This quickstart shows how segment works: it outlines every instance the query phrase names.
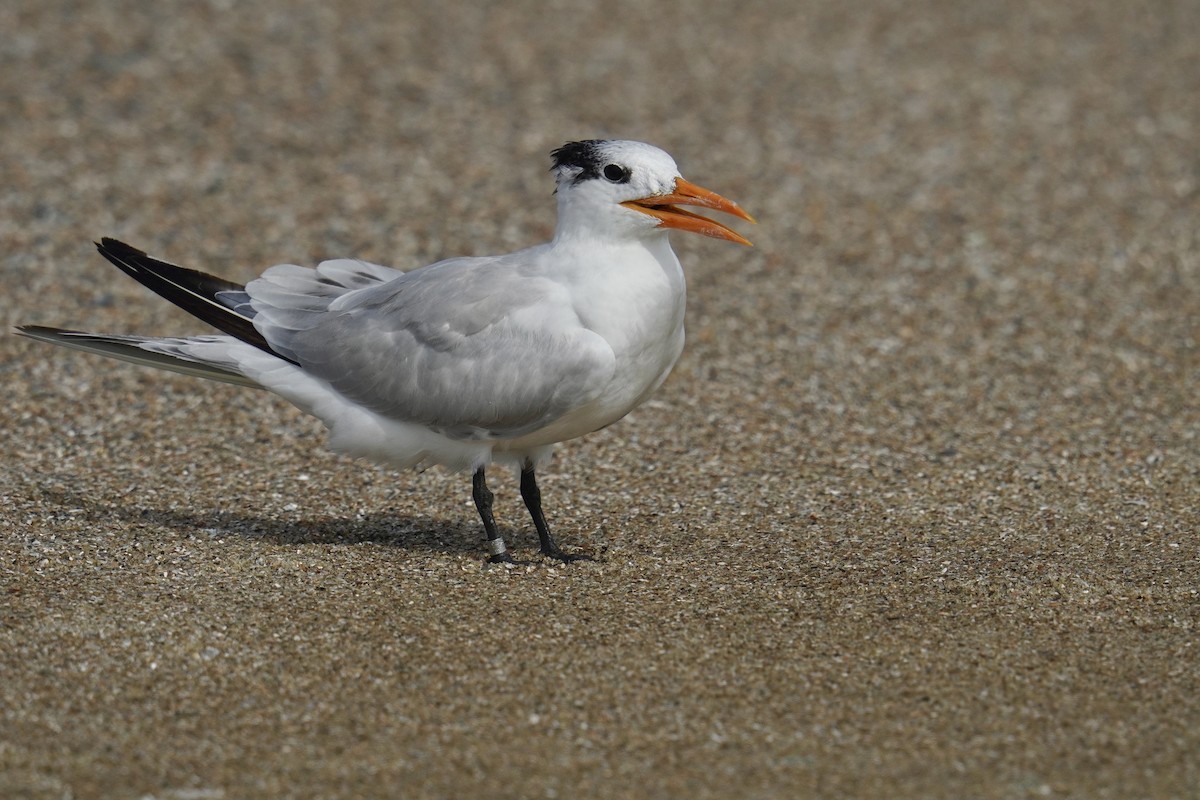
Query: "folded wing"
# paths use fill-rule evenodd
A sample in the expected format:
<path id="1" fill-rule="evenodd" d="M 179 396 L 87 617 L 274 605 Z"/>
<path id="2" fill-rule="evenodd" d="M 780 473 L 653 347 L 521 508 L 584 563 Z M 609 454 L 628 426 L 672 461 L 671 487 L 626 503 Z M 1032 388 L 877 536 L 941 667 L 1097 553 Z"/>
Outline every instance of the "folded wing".
<path id="1" fill-rule="evenodd" d="M 323 379 L 344 396 L 386 417 L 420 424 L 458 439 L 513 438 L 540 428 L 598 396 L 613 374 L 616 359 L 607 341 L 581 324 L 561 286 L 547 279 L 523 274 L 519 257 L 453 259 L 323 301 L 296 271 L 274 268 L 246 287 L 257 328 L 273 349 L 301 366 L 307 373 Z"/>

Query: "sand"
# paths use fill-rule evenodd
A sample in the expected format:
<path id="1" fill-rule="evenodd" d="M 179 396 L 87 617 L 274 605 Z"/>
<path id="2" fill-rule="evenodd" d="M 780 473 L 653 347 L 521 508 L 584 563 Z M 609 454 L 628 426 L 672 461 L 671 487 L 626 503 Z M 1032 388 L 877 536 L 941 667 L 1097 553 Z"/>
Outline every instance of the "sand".
<path id="1" fill-rule="evenodd" d="M 361 1 L 340 3 L 9 3 L 0 10 L 0 276 L 0 321 L 167 335 L 206 329 L 106 265 L 90 242 L 108 234 L 180 263 L 246 281 L 270 264 L 351 255 L 407 268 L 452 255 L 498 253 L 544 240 L 554 228 L 548 151 L 570 139 L 612 136 L 649 140 L 672 152 L 689 178 L 733 198 L 758 217 L 753 250 L 698 237 L 674 237 L 689 278 L 688 349 L 656 397 L 616 426 L 563 446 L 541 480 L 547 513 L 562 545 L 590 550 L 599 560 L 563 566 L 541 560 L 512 475 L 494 474 L 498 520 L 525 567 L 489 568 L 465 474 L 389 472 L 327 453 L 320 425 L 268 394 L 173 376 L 1 336 L 0 533 L 0 796 L 13 798 L 474 797 L 1166 798 L 1200 795 L 1200 670 L 1197 666 L 1200 368 L 1200 4 L 952 2 L 463 5 Z"/>

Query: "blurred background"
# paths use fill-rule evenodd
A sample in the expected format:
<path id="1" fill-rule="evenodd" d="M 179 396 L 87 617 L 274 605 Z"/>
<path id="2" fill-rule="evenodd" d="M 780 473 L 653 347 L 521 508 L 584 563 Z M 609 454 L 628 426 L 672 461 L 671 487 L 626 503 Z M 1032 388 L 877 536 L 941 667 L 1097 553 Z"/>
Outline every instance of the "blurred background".
<path id="1" fill-rule="evenodd" d="M 392 474 L 326 454 L 318 425 L 269 395 L 188 381 L 0 336 L 0 377 L 8 389 L 0 464 L 2 699 L 0 794 L 29 797 L 319 795 L 1045 797 L 1188 796 L 1196 791 L 1200 684 L 1196 667 L 1200 280 L 1200 4 L 1193 2 L 538 2 L 3 2 L 0 8 L 0 322 L 176 335 L 204 328 L 107 266 L 90 243 L 112 235 L 165 259 L 244 282 L 271 264 L 351 256 L 407 269 L 449 256 L 504 252 L 547 239 L 554 226 L 548 151 L 573 138 L 640 138 L 672 152 L 686 177 L 736 200 L 758 218 L 753 249 L 676 236 L 689 281 L 689 346 L 656 399 L 617 426 L 562 448 L 542 486 L 560 540 L 604 555 L 602 568 L 486 573 L 463 476 Z M 529 546 L 514 486 L 496 486 L 509 536 Z"/>

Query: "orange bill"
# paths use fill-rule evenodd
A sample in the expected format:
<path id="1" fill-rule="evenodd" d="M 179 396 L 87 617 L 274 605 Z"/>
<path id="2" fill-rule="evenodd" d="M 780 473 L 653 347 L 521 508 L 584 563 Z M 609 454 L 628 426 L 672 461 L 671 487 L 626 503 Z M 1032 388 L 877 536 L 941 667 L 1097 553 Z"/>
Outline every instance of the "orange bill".
<path id="1" fill-rule="evenodd" d="M 681 205 L 697 206 L 714 209 L 753 223 L 754 219 L 734 202 L 681 178 L 677 178 L 673 192 L 621 203 L 624 207 L 644 213 L 660 220 L 660 226 L 674 228 L 751 246 L 751 242 L 721 223 L 677 207 Z"/>

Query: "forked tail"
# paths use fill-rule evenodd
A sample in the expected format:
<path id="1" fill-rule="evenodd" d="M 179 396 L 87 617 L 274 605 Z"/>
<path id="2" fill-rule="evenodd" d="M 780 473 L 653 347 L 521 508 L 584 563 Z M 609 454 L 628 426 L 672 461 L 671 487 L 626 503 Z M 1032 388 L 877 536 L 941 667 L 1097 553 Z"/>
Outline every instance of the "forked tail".
<path id="1" fill-rule="evenodd" d="M 122 271 L 159 295 L 234 338 L 281 358 L 255 328 L 252 321 L 255 313 L 242 285 L 211 275 L 158 260 L 120 241 L 106 237 L 96 244 L 98 251 Z M 34 325 L 18 326 L 14 332 L 32 339 L 178 373 L 245 386 L 259 387 L 258 383 L 244 376 L 228 353 L 235 342 L 226 336 L 171 337 L 165 338 L 98 334 Z"/>
<path id="2" fill-rule="evenodd" d="M 121 335 L 102 335 L 27 324 L 13 329 L 20 335 L 36 340 L 95 354 L 191 376 L 243 386 L 262 388 L 260 384 L 240 373 L 231 359 L 222 363 L 221 356 L 232 342 L 228 337 L 212 336 L 161 338 Z"/>
<path id="3" fill-rule="evenodd" d="M 116 267 L 162 297 L 219 330 L 228 336 L 154 337 L 97 334 L 33 325 L 16 327 L 15 333 L 37 340 L 183 374 L 247 386 L 261 386 L 244 375 L 239 365 L 245 354 L 242 342 L 288 363 L 299 366 L 286 346 L 273 346 L 254 324 L 256 317 L 270 329 L 282 331 L 310 326 L 328 307 L 333 300 L 349 292 L 383 283 L 400 275 L 399 271 L 356 260 L 343 259 L 324 262 L 315 270 L 291 265 L 274 266 L 256 281 L 255 303 L 242 284 L 159 260 L 123 242 L 106 237 L 96 244 L 98 251 Z"/>
<path id="4" fill-rule="evenodd" d="M 273 355 L 285 357 L 274 351 L 252 323 L 255 313 L 250 304 L 243 285 L 215 276 L 158 260 L 131 246 L 115 239 L 104 237 L 96 245 L 99 253 L 125 273 L 164 298 L 219 330 Z"/>

